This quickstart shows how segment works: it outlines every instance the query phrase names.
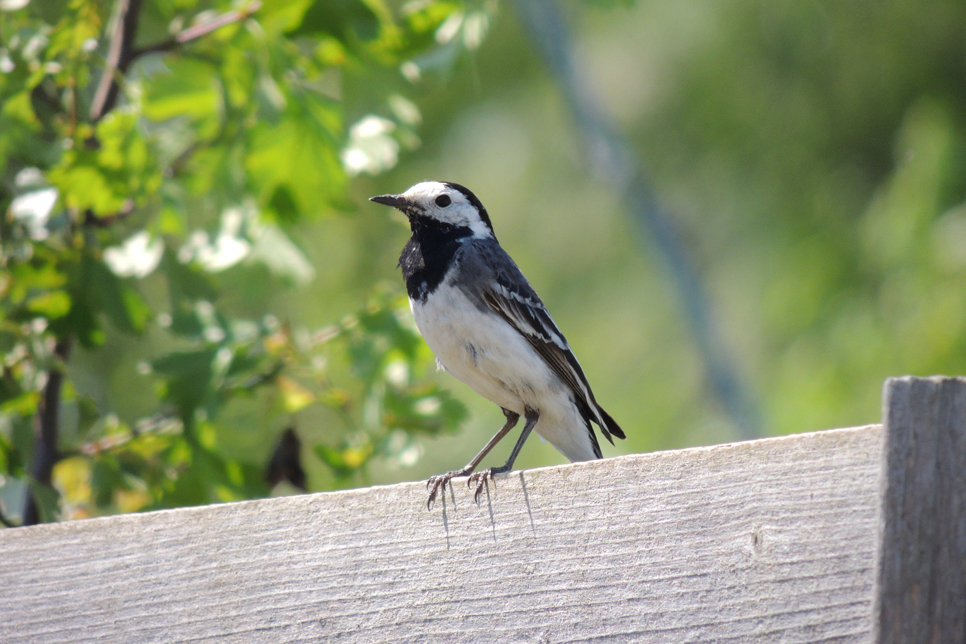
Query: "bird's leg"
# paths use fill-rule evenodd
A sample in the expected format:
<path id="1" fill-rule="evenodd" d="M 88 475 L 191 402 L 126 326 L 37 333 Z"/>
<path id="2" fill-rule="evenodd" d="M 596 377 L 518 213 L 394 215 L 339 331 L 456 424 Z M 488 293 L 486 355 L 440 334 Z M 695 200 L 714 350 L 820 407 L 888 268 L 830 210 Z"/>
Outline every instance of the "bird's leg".
<path id="1" fill-rule="evenodd" d="M 507 409 L 501 408 L 507 420 L 505 424 L 490 440 L 483 448 L 464 468 L 433 476 L 427 481 L 427 488 L 431 490 L 427 504 L 427 510 L 431 508 L 439 493 L 445 493 L 445 485 L 453 478 L 466 476 L 473 472 L 478 465 L 492 449 L 517 423 L 520 415 Z"/>
<path id="2" fill-rule="evenodd" d="M 522 432 L 509 457 L 503 466 L 491 468 L 472 474 L 467 483 L 470 487 L 476 482 L 476 489 L 474 495 L 474 501 L 479 503 L 479 498 L 487 480 L 491 478 L 495 475 L 505 473 L 511 471 L 513 464 L 532 430 L 539 418 L 539 413 L 527 407 L 525 410 L 525 417 L 526 421 Z"/>

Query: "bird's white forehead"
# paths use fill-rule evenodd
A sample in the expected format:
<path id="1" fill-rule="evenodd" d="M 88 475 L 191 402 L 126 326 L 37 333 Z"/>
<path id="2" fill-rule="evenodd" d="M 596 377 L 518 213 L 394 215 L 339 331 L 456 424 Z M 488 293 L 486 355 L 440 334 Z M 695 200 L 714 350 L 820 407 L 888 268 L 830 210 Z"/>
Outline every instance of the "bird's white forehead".
<path id="1" fill-rule="evenodd" d="M 483 237 L 492 237 L 492 232 L 488 224 L 483 221 L 476 206 L 472 204 L 465 194 L 460 190 L 442 182 L 434 181 L 426 181 L 414 185 L 399 196 L 416 205 L 421 209 L 423 215 L 441 222 L 456 226 L 469 227 L 475 235 Z M 435 201 L 439 196 L 445 194 L 450 198 L 450 202 L 444 206 L 439 206 Z"/>
<path id="2" fill-rule="evenodd" d="M 424 181 L 416 184 L 404 192 L 401 196 L 409 200 L 423 205 L 427 201 L 431 201 L 440 195 L 447 194 L 454 202 L 458 201 L 467 202 L 466 198 L 460 191 L 450 187 L 441 182 L 433 181 Z"/>

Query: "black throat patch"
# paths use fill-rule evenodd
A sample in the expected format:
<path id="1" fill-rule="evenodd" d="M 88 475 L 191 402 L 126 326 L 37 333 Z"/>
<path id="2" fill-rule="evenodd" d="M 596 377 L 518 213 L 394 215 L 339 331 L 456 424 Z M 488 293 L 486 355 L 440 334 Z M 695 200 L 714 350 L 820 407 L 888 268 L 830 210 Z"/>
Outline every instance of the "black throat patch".
<path id="1" fill-rule="evenodd" d="M 423 303 L 429 294 L 436 290 L 443 280 L 453 261 L 456 253 L 460 247 L 460 240 L 473 235 L 469 227 L 459 227 L 422 217 L 416 216 L 411 218 L 412 236 L 403 249 L 399 259 L 399 265 L 406 283 L 409 298 Z"/>

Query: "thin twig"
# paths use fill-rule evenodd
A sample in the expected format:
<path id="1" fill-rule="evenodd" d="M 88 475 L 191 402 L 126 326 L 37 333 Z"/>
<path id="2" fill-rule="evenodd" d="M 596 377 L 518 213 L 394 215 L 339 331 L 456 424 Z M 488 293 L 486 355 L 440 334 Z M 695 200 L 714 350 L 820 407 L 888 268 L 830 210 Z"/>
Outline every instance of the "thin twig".
<path id="1" fill-rule="evenodd" d="M 165 52 L 203 37 L 225 26 L 245 20 L 261 7 L 261 0 L 255 0 L 243 9 L 230 11 L 182 30 L 169 39 L 141 48 L 134 48 L 141 7 L 141 0 L 119 0 L 118 11 L 118 23 L 109 48 L 106 67 L 99 82 L 90 112 L 90 121 L 95 124 L 112 109 L 116 103 L 119 91 L 119 82 L 134 61 L 139 57 L 148 53 Z"/>
<path id="2" fill-rule="evenodd" d="M 112 109 L 116 103 L 119 91 L 118 78 L 125 74 L 132 60 L 133 46 L 140 16 L 141 0 L 118 0 L 118 21 L 110 45 L 107 60 L 107 65 L 99 81 L 90 111 L 90 121 L 95 124 Z"/>
<path id="3" fill-rule="evenodd" d="M 117 212 L 110 215 L 99 216 L 91 209 L 85 209 L 83 219 L 83 225 L 98 228 L 107 228 L 115 223 L 128 217 L 136 211 L 133 199 L 126 199 L 123 203 L 121 209 Z"/>
<path id="4" fill-rule="evenodd" d="M 214 18 L 186 28 L 176 34 L 170 38 L 155 44 L 136 49 L 131 54 L 132 61 L 140 56 L 151 53 L 166 52 L 207 35 L 225 26 L 243 21 L 261 8 L 261 0 L 255 0 L 243 9 L 229 11 Z"/>

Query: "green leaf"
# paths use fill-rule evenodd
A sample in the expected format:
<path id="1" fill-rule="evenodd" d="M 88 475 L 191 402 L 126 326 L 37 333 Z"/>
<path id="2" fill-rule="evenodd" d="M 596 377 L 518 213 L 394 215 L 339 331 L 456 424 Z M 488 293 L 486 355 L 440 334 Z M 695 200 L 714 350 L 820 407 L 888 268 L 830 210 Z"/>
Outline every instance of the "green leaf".
<path id="1" fill-rule="evenodd" d="M 352 43 L 358 40 L 366 41 L 379 38 L 381 23 L 379 18 L 370 6 L 361 0 L 315 0 L 305 13 L 300 25 L 291 32 L 291 36 L 318 36 L 324 34 L 333 36 L 344 43 Z"/>
<path id="2" fill-rule="evenodd" d="M 107 508 L 113 503 L 114 492 L 119 489 L 126 489 L 126 484 L 117 459 L 110 455 L 103 455 L 94 461 L 91 474 L 91 484 L 93 500 L 98 507 Z"/>
<path id="3" fill-rule="evenodd" d="M 267 31 L 276 33 L 281 32 L 290 32 L 297 29 L 303 22 L 303 17 L 306 11 L 312 4 L 312 0 L 263 0 L 262 6 L 257 15 L 259 21 Z"/>
<path id="4" fill-rule="evenodd" d="M 179 472 L 173 486 L 165 491 L 159 503 L 160 507 L 177 507 L 217 502 L 223 502 L 268 495 L 269 490 L 262 478 L 260 468 L 226 459 L 219 453 L 196 444 L 191 444 L 188 466 Z"/>
<path id="5" fill-rule="evenodd" d="M 63 286 L 67 280 L 67 276 L 57 268 L 53 262 L 48 261 L 42 263 L 36 262 L 16 264 L 10 271 L 16 283 L 11 285 L 15 292 L 25 293 L 26 289 L 48 289 Z M 23 294 L 15 297 L 17 301 L 23 298 Z"/>
<path id="6" fill-rule="evenodd" d="M 33 110 L 30 99 L 30 92 L 26 91 L 18 94 L 6 101 L 2 107 L 2 111 L 3 115 L 19 122 L 22 127 L 27 127 L 31 129 L 38 130 L 40 124 Z"/>
<path id="7" fill-rule="evenodd" d="M 143 331 L 152 314 L 151 310 L 138 293 L 128 282 L 120 279 L 102 262 L 90 259 L 90 267 L 92 279 L 97 288 L 97 295 L 100 306 L 115 327 L 123 331 L 134 333 L 139 333 Z"/>
<path id="8" fill-rule="evenodd" d="M 388 389 L 385 398 L 383 424 L 387 427 L 398 427 L 412 433 L 420 432 L 434 435 L 444 431 L 455 431 L 468 415 L 468 411 L 462 403 L 443 390 L 434 388 L 429 391 L 410 390 L 398 392 Z"/>
<path id="9" fill-rule="evenodd" d="M 306 94 L 302 96 L 308 104 L 289 110 L 282 121 L 276 124 L 260 121 L 249 133 L 249 151 L 245 159 L 245 168 L 262 205 L 271 209 L 283 203 L 290 217 L 295 210 L 301 216 L 319 214 L 327 204 L 341 199 L 346 180 L 340 160 L 333 128 L 338 126 L 338 113 L 333 106 L 324 105 Z M 281 189 L 288 193 L 283 202 L 278 193 Z"/>
<path id="10" fill-rule="evenodd" d="M 28 391 L 21 394 L 5 399 L 0 405 L 0 413 L 7 414 L 16 414 L 22 417 L 29 417 L 36 413 L 40 400 L 40 396 L 39 392 L 33 391 Z"/>
<path id="11" fill-rule="evenodd" d="M 181 411 L 181 416 L 186 422 L 191 418 L 193 413 L 211 393 L 211 384 L 213 376 L 213 362 L 218 348 L 205 348 L 200 350 L 174 352 L 153 361 L 152 368 L 155 373 L 165 377 L 165 385 L 164 398 L 176 406 Z"/>
<path id="12" fill-rule="evenodd" d="M 311 404 L 315 399 L 314 395 L 295 381 L 285 376 L 279 376 L 276 381 L 282 397 L 283 406 L 286 412 L 291 413 L 296 413 Z"/>
<path id="13" fill-rule="evenodd" d="M 336 476 L 343 479 L 350 477 L 354 474 L 369 461 L 373 454 L 373 445 L 368 442 L 360 446 L 348 446 L 341 449 L 331 448 L 323 444 L 316 445 L 314 449 L 316 453 L 325 464 L 330 467 Z"/>
<path id="14" fill-rule="evenodd" d="M 125 190 L 116 190 L 108 178 L 92 161 L 89 155 L 82 157 L 68 152 L 65 156 L 66 161 L 60 166 L 53 168 L 48 175 L 50 180 L 59 190 L 65 204 L 70 208 L 81 210 L 90 209 L 94 212 L 106 215 L 118 212 L 124 205 L 127 195 Z"/>
<path id="15" fill-rule="evenodd" d="M 143 104 L 143 113 L 147 118 L 157 121 L 162 121 L 179 117 L 186 117 L 196 122 L 200 137 L 213 134 L 220 120 L 221 114 L 221 101 L 215 69 L 208 63 L 191 58 L 171 56 L 163 59 L 169 71 L 152 75 L 146 80 Z"/>
<path id="16" fill-rule="evenodd" d="M 70 311 L 71 305 L 71 298 L 65 291 L 57 290 L 45 293 L 29 299 L 26 303 L 27 310 L 42 316 L 52 319 L 58 318 L 65 315 Z"/>
<path id="17" fill-rule="evenodd" d="M 285 185 L 278 185 L 267 202 L 267 209 L 280 221 L 288 223 L 292 223 L 298 220 L 299 213 L 298 206 L 289 188 Z"/>
<path id="18" fill-rule="evenodd" d="M 59 337 L 67 337 L 71 335 L 77 337 L 82 346 L 89 349 L 97 347 L 104 343 L 106 336 L 96 313 L 89 300 L 83 299 L 78 299 L 75 292 L 70 311 L 67 316 L 51 321 L 50 328 L 53 333 Z"/>
<path id="19" fill-rule="evenodd" d="M 199 300 L 211 301 L 217 298 L 219 294 L 218 290 L 211 276 L 191 264 L 182 264 L 171 250 L 166 248 L 162 259 L 161 268 L 167 278 L 171 306 L 173 311 L 172 315 L 189 307 L 195 302 Z"/>
<path id="20" fill-rule="evenodd" d="M 56 521 L 58 517 L 60 497 L 56 489 L 49 485 L 40 484 L 35 481 L 31 481 L 30 490 L 38 510 L 40 522 L 47 523 Z"/>
<path id="21" fill-rule="evenodd" d="M 122 211 L 130 200 L 136 205 L 144 203 L 148 198 L 154 198 L 161 185 L 162 177 L 151 149 L 148 145 L 138 124 L 137 114 L 131 110 L 123 111 L 114 110 L 96 125 L 97 149 L 90 149 L 86 142 L 78 137 L 72 148 L 64 152 L 58 164 L 49 170 L 47 177 L 51 184 L 59 189 L 61 199 L 67 207 L 79 210 L 91 210 L 98 217 L 110 216 Z"/>

